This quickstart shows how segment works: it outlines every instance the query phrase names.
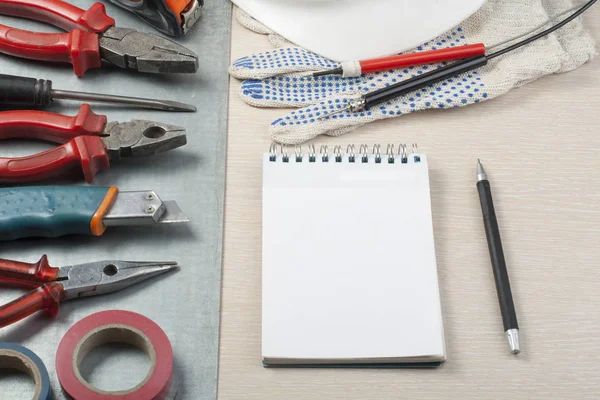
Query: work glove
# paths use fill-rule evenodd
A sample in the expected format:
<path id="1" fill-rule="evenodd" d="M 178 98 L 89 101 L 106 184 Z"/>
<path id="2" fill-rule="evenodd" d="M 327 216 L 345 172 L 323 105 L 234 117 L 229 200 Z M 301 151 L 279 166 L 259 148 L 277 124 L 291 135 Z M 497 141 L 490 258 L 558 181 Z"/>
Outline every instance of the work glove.
<path id="1" fill-rule="evenodd" d="M 244 102 L 256 107 L 300 108 L 273 121 L 269 129 L 270 136 L 276 142 L 287 144 L 299 144 L 322 134 L 336 136 L 349 132 L 369 122 L 432 108 L 445 109 L 464 106 L 488 100 L 549 74 L 567 72 L 580 66 L 595 56 L 594 42 L 578 18 L 551 35 L 494 59 L 486 66 L 358 113 L 346 111 L 333 115 L 327 115 L 344 108 L 349 100 L 378 89 L 430 71 L 448 63 L 417 66 L 362 75 L 358 77 L 344 78 L 338 75 L 312 77 L 312 72 L 338 67 L 338 63 L 322 57 L 292 44 L 237 8 L 235 17 L 245 27 L 255 32 L 266 35 L 276 48 L 268 52 L 246 56 L 234 61 L 230 67 L 230 75 L 243 80 L 240 94 Z M 570 0 L 488 0 L 481 9 L 454 29 L 418 47 L 415 52 L 479 43 L 489 46 L 526 32 L 574 6 Z M 349 37 L 348 46 L 353 44 Z"/>

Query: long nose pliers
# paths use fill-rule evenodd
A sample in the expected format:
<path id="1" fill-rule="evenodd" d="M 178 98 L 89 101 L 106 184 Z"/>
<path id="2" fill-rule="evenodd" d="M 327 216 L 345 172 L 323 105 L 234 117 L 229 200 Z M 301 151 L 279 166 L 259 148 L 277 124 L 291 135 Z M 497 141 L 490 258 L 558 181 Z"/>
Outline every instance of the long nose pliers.
<path id="1" fill-rule="evenodd" d="M 199 65 L 197 54 L 183 46 L 156 35 L 139 32 L 133 29 L 115 27 L 115 21 L 106 14 L 104 5 L 96 2 L 87 10 L 83 10 L 62 0 L 0 0 L 0 14 L 36 20 L 54 25 L 69 32 L 64 34 L 32 32 L 0 25 L 0 52 L 19 57 L 44 61 L 68 62 L 72 64 L 76 75 L 81 77 L 88 69 L 101 67 L 102 60 L 120 67 L 150 73 L 195 73 Z"/>
<path id="2" fill-rule="evenodd" d="M 76 171 L 81 171 L 87 182 L 92 182 L 97 172 L 110 166 L 110 162 L 127 157 L 149 156 L 186 145 L 186 132 L 184 128 L 172 125 L 143 120 L 135 120 L 125 123 L 107 122 L 107 117 L 93 113 L 89 105 L 83 104 L 78 114 L 74 117 L 42 111 L 31 110 L 25 111 L 0 111 L 0 139 L 37 139 L 63 144 L 50 150 L 33 155 L 17 158 L 0 158 L 0 184 L 17 184 L 55 179 L 72 178 Z"/>
<path id="3" fill-rule="evenodd" d="M 34 288 L 31 292 L 7 304 L 0 307 L 0 328 L 7 326 L 39 311 L 45 311 L 53 316 L 57 315 L 60 303 L 65 300 L 111 293 L 177 268 L 177 262 L 133 262 L 110 260 L 56 268 L 49 265 L 45 254 L 37 263 L 30 264 L 11 260 L 0 259 L 0 282 L 19 287 Z"/>

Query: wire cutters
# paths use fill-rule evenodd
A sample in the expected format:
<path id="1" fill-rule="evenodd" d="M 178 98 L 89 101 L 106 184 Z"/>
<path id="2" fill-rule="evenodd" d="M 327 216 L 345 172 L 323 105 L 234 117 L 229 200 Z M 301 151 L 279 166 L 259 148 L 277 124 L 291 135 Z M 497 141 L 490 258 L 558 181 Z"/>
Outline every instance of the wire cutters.
<path id="1" fill-rule="evenodd" d="M 186 130 L 181 127 L 144 120 L 135 120 L 125 123 L 107 122 L 107 117 L 93 113 L 89 105 L 84 104 L 77 115 L 73 117 L 42 111 L 33 110 L 0 112 L 0 139 L 38 139 L 62 144 L 56 148 L 30 156 L 15 158 L 0 158 L 0 183 L 20 183 L 72 177 L 74 171 L 81 170 L 86 181 L 92 182 L 97 172 L 110 167 L 110 161 L 118 160 L 127 157 L 149 156 L 182 146 L 186 144 Z"/>
<path id="2" fill-rule="evenodd" d="M 153 34 L 142 33 L 132 29 L 114 27 L 115 20 L 106 15 L 104 4 L 95 3 L 87 10 L 83 10 L 62 0 L 0 0 L 0 14 L 36 20 L 54 25 L 70 32 L 62 34 L 32 32 L 0 25 L 0 52 L 19 57 L 44 61 L 68 62 L 72 64 L 76 75 L 81 77 L 88 69 L 101 67 L 102 59 L 123 68 L 152 73 L 195 73 L 199 65 L 197 54 L 174 42 Z"/>
<path id="3" fill-rule="evenodd" d="M 0 259 L 0 282 L 14 286 L 29 288 L 34 288 L 31 292 L 7 304 L 0 307 L 0 328 L 5 327 L 39 311 L 45 311 L 54 316 L 58 315 L 59 304 L 66 300 L 111 293 L 177 268 L 177 262 L 134 262 L 110 260 L 56 268 L 49 266 L 46 255 L 43 255 L 39 262 L 31 264 L 4 259 Z"/>

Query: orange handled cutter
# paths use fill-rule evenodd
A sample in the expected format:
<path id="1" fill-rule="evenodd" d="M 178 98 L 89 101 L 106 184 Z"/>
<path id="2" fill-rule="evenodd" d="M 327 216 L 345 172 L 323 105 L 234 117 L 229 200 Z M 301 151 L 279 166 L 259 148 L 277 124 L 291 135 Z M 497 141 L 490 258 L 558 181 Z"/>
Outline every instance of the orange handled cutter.
<path id="1" fill-rule="evenodd" d="M 0 217 L 0 241 L 5 241 L 33 237 L 57 237 L 77 234 L 99 236 L 103 234 L 108 227 L 119 226 L 141 226 L 184 223 L 190 221 L 175 201 L 162 201 L 155 191 L 120 191 L 115 187 L 85 186 L 22 186 L 10 188 L 0 188 L 0 195 L 4 207 Z"/>
<path id="2" fill-rule="evenodd" d="M 108 0 L 134 13 L 156 29 L 168 35 L 178 37 L 187 33 L 201 17 L 204 4 L 204 0 Z"/>

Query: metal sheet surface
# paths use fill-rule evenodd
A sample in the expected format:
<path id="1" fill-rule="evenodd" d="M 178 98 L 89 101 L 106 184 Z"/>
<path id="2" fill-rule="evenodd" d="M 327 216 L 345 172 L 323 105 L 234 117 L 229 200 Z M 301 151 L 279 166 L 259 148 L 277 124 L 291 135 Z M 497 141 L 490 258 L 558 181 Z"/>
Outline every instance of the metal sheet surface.
<path id="1" fill-rule="evenodd" d="M 92 104 L 93 111 L 108 115 L 110 121 L 127 121 L 133 119 L 147 119 L 185 126 L 188 132 L 188 145 L 151 158 L 124 160 L 97 175 L 95 185 L 116 186 L 123 190 L 154 189 L 165 200 L 176 200 L 192 221 L 185 226 L 158 226 L 108 230 L 103 237 L 73 237 L 0 243 L 0 257 L 35 262 L 44 254 L 48 255 L 51 265 L 59 266 L 106 259 L 143 260 L 177 260 L 181 267 L 179 271 L 144 282 L 117 293 L 64 302 L 57 318 L 53 319 L 41 313 L 0 331 L 0 341 L 11 341 L 24 345 L 38 354 L 49 370 L 56 400 L 66 398 L 59 385 L 54 366 L 56 349 L 65 332 L 77 321 L 95 312 L 113 309 L 130 310 L 150 317 L 164 329 L 173 344 L 176 371 L 181 386 L 178 399 L 216 399 L 218 351 L 226 133 L 226 123 L 231 4 L 226 1 L 207 1 L 203 18 L 190 33 L 179 42 L 200 54 L 200 68 L 197 74 L 162 76 L 124 71 L 114 67 L 88 71 L 83 78 L 77 78 L 69 65 L 47 64 L 0 55 L 0 73 L 16 74 L 53 80 L 55 89 L 75 90 L 172 99 L 196 104 L 198 113 L 171 113 Z M 127 347 L 115 354 L 114 348 L 98 348 L 84 360 L 85 378 L 105 389 L 123 389 L 133 386 L 143 378 L 148 367 L 146 356 Z M 28 398 L 24 392 L 33 388 L 14 376 L 0 376 L 0 399 Z M 51 144 L 17 141 L 9 141 L 0 146 L 0 156 L 19 156 L 51 148 Z M 110 4 L 106 4 L 107 11 L 121 27 L 130 27 L 147 32 L 157 33 L 135 16 Z M 0 23 L 22 28 L 50 32 L 59 31 L 48 25 L 0 16 Z M 50 110 L 74 115 L 80 106 L 73 102 L 62 102 Z M 0 304 L 23 294 L 22 290 L 0 287 Z M 73 4 L 86 9 L 94 2 L 90 0 L 71 0 Z"/>

